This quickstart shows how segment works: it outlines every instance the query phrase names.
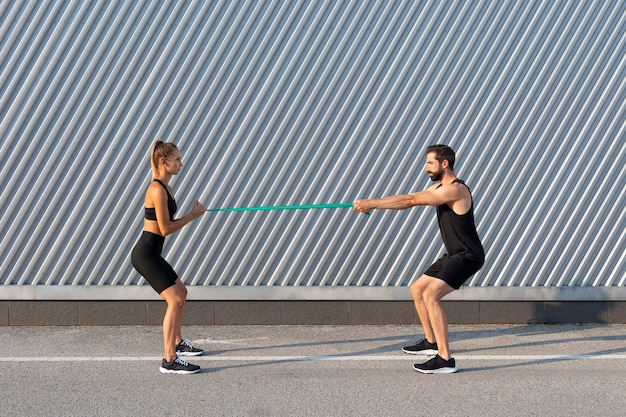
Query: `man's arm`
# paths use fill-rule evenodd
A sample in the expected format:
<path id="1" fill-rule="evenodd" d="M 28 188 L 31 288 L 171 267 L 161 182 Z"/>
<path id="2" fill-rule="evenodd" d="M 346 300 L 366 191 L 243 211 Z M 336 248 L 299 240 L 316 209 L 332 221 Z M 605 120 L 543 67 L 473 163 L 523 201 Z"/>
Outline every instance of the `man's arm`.
<path id="1" fill-rule="evenodd" d="M 463 192 L 463 187 L 458 184 L 448 184 L 437 188 L 438 184 L 436 184 L 423 191 L 409 194 L 401 194 L 380 198 L 357 200 L 354 204 L 354 209 L 365 214 L 375 209 L 384 209 L 401 210 L 420 205 L 436 206 L 454 202 L 464 197 Z"/>

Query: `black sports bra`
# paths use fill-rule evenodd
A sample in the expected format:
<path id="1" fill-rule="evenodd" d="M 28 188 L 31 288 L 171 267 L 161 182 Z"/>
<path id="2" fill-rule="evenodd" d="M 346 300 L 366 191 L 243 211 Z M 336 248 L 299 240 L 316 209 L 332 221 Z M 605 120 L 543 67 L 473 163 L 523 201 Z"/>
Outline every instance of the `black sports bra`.
<path id="1" fill-rule="evenodd" d="M 157 179 L 153 180 L 162 185 L 166 191 L 168 199 L 168 209 L 170 217 L 170 221 L 174 221 L 174 216 L 177 210 L 177 205 L 175 200 L 170 194 L 167 188 L 164 183 Z M 145 219 L 155 221 L 157 220 L 155 208 L 149 208 L 145 207 Z"/>

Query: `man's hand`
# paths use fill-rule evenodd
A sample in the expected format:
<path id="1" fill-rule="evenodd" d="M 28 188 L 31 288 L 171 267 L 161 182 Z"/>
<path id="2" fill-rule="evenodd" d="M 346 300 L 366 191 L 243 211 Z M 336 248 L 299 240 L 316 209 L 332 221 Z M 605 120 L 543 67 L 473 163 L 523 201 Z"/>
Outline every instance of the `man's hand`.
<path id="1" fill-rule="evenodd" d="M 368 214 L 375 208 L 375 207 L 372 200 L 368 199 L 362 199 L 354 202 L 354 210 L 355 210 L 361 213 Z"/>

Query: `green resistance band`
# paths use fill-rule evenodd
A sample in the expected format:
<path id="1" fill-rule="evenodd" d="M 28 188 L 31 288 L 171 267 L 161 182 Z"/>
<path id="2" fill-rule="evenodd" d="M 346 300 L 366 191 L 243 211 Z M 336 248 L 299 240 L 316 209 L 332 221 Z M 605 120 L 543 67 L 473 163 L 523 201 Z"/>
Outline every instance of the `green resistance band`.
<path id="1" fill-rule="evenodd" d="M 319 204 L 301 205 L 270 206 L 242 207 L 220 208 L 215 208 L 207 209 L 207 212 L 222 212 L 245 211 L 253 211 L 276 210 L 287 210 L 310 209 L 322 209 L 345 208 L 353 208 L 353 203 L 348 203 Z M 369 216 L 369 212 L 365 215 Z"/>

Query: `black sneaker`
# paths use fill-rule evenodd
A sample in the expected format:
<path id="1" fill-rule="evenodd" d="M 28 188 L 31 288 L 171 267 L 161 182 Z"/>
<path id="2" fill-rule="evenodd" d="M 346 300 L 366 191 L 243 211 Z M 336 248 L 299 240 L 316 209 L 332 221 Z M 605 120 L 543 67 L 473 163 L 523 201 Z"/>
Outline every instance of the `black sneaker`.
<path id="1" fill-rule="evenodd" d="M 422 364 L 415 364 L 413 367 L 416 371 L 427 374 L 441 374 L 454 373 L 458 370 L 455 365 L 455 361 L 453 357 L 448 360 L 445 360 L 438 355 L 435 356 L 435 357 Z"/>
<path id="2" fill-rule="evenodd" d="M 191 343 L 187 339 L 183 339 L 176 347 L 176 352 L 178 356 L 198 356 L 203 354 L 203 350 L 198 348 L 193 347 Z"/>
<path id="3" fill-rule="evenodd" d="M 430 343 L 424 338 L 415 344 L 411 346 L 402 347 L 402 351 L 409 354 L 422 355 L 436 355 L 438 352 L 438 348 L 436 343 Z"/>
<path id="4" fill-rule="evenodd" d="M 162 364 L 160 368 L 160 372 L 166 374 L 192 374 L 196 373 L 200 371 L 200 366 L 190 364 L 183 359 L 177 357 L 174 361 L 168 362 L 164 359 L 162 360 Z"/>

